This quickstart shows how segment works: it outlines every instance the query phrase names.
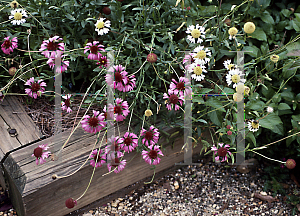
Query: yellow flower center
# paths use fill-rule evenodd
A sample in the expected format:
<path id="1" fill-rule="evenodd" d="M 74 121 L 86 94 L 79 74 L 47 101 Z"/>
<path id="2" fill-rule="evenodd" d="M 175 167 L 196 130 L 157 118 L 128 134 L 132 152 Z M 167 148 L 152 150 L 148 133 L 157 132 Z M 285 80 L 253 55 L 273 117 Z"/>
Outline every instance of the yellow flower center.
<path id="1" fill-rule="evenodd" d="M 237 28 L 233 27 L 229 29 L 228 33 L 233 36 L 234 34 L 235 36 L 238 32 Z"/>
<path id="2" fill-rule="evenodd" d="M 240 80 L 240 76 L 236 74 L 234 76 L 233 74 L 231 78 L 234 83 L 238 83 Z"/>
<path id="3" fill-rule="evenodd" d="M 275 64 L 279 59 L 279 56 L 277 55 L 274 55 L 270 56 L 271 62 L 272 60 Z"/>
<path id="4" fill-rule="evenodd" d="M 194 69 L 194 73 L 197 75 L 201 75 L 202 73 L 202 68 L 200 66 L 196 66 Z"/>
<path id="5" fill-rule="evenodd" d="M 17 20 L 21 20 L 22 18 L 22 14 L 20 12 L 16 12 L 14 15 L 14 19 Z"/>
<path id="6" fill-rule="evenodd" d="M 201 32 L 197 29 L 193 29 L 191 33 L 192 37 L 195 38 L 199 38 L 201 34 Z"/>
<path id="7" fill-rule="evenodd" d="M 104 27 L 104 22 L 97 22 L 99 23 L 95 26 L 99 29 L 100 29 Z"/>
<path id="8" fill-rule="evenodd" d="M 206 56 L 206 52 L 204 50 L 200 50 L 202 51 L 199 51 L 195 57 L 195 58 L 204 59 Z"/>
<path id="9" fill-rule="evenodd" d="M 229 70 L 235 69 L 234 68 L 234 64 L 229 64 L 228 66 Z"/>
<path id="10" fill-rule="evenodd" d="M 251 124 L 252 128 L 257 129 L 259 127 L 259 123 L 253 122 Z"/>

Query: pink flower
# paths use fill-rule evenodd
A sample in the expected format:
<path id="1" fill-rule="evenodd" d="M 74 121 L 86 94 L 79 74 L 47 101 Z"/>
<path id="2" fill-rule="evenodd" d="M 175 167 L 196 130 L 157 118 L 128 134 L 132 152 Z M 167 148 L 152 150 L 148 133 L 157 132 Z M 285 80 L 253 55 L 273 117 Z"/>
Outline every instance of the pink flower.
<path id="1" fill-rule="evenodd" d="M 46 160 L 45 159 L 49 157 L 50 151 L 44 152 L 42 152 L 48 150 L 49 147 L 46 146 L 49 144 L 44 144 L 42 145 L 38 145 L 40 146 L 34 149 L 34 154 L 33 152 L 32 157 L 36 156 L 36 164 L 38 165 L 39 163 L 42 164 L 46 162 Z"/>
<path id="2" fill-rule="evenodd" d="M 120 144 L 125 140 L 122 138 L 112 136 L 111 138 L 108 138 L 109 144 L 105 148 L 105 154 L 107 154 L 107 159 L 110 160 L 115 157 L 115 155 L 116 153 L 118 158 L 124 156 L 124 155 L 121 151 Z"/>
<path id="3" fill-rule="evenodd" d="M 99 115 L 100 112 L 98 111 L 94 111 L 93 109 L 93 117 L 88 116 L 90 115 L 86 115 L 82 118 L 84 118 L 81 122 L 82 124 L 82 128 L 87 132 L 91 133 L 95 133 L 101 131 L 105 126 L 106 122 L 104 120 L 104 114 L 102 113 Z"/>
<path id="4" fill-rule="evenodd" d="M 67 70 L 67 68 L 69 65 L 69 61 L 62 61 L 61 64 L 61 73 Z M 47 64 L 51 67 L 49 68 L 54 69 L 55 63 L 55 58 L 49 58 L 47 62 Z M 59 68 L 57 68 L 56 71 L 56 73 L 59 73 Z M 64 57 L 67 55 L 63 55 L 60 57 Z"/>
<path id="5" fill-rule="evenodd" d="M 0 90 L 0 102 L 2 102 L 3 101 L 5 96 L 4 95 Z"/>
<path id="6" fill-rule="evenodd" d="M 191 64 L 194 63 L 194 58 L 190 55 L 185 55 L 184 59 L 183 60 L 183 64 L 184 64 L 189 61 L 190 58 L 191 60 Z M 187 70 L 189 70 L 189 66 L 191 65 L 186 65 L 185 68 Z"/>
<path id="7" fill-rule="evenodd" d="M 143 158 L 148 164 L 152 165 L 156 165 L 160 163 L 161 158 L 158 157 L 158 154 L 162 156 L 164 156 L 159 148 L 158 144 L 157 146 L 153 145 L 149 147 L 151 149 L 148 151 L 143 150 L 142 152 Z"/>
<path id="8" fill-rule="evenodd" d="M 157 128 L 156 128 L 152 125 L 148 131 L 146 131 L 146 130 L 142 128 L 141 132 L 140 137 L 143 137 L 142 142 L 144 144 L 148 147 L 149 147 L 157 143 L 159 139 L 159 134 L 161 133 L 159 133 Z"/>
<path id="9" fill-rule="evenodd" d="M 122 121 L 123 121 L 130 112 L 128 109 L 128 105 L 127 101 L 122 102 L 124 101 L 120 98 L 117 98 L 116 101 L 114 108 L 112 104 L 109 104 L 109 108 L 111 113 L 113 109 L 114 114 L 114 118 L 117 122 Z"/>
<path id="10" fill-rule="evenodd" d="M 133 151 L 138 145 L 138 139 L 137 135 L 136 135 L 133 133 L 126 132 L 124 135 L 124 140 L 122 144 L 121 143 L 120 148 L 126 152 L 128 152 L 128 153 Z"/>
<path id="11" fill-rule="evenodd" d="M 6 54 L 9 54 L 14 51 L 12 50 L 18 47 L 17 42 L 18 42 L 17 37 L 15 37 L 11 40 L 9 40 L 10 36 L 6 37 L 3 39 L 5 40 L 3 44 L 1 46 L 2 51 Z"/>
<path id="12" fill-rule="evenodd" d="M 126 160 L 122 160 L 120 163 L 119 158 L 114 158 L 115 165 L 113 165 L 110 163 L 107 164 L 107 165 L 109 172 L 113 169 L 117 167 L 118 168 L 113 171 L 116 173 L 118 173 L 124 169 L 126 164 Z"/>
<path id="13" fill-rule="evenodd" d="M 41 95 L 45 90 L 46 84 L 45 82 L 41 82 L 44 80 L 39 80 L 36 82 L 34 82 L 34 77 L 33 77 L 29 79 L 28 79 L 26 83 L 24 84 L 27 85 L 31 86 L 31 88 L 27 88 L 25 89 L 25 93 L 29 95 L 29 96 L 34 98 L 35 99 L 38 97 L 36 96 L 41 96 Z"/>
<path id="14" fill-rule="evenodd" d="M 106 68 L 109 67 L 109 61 L 106 56 L 101 56 L 99 60 L 100 61 L 95 64 L 100 65 L 99 68 L 106 67 Z"/>
<path id="15" fill-rule="evenodd" d="M 107 71 L 112 72 L 114 72 L 114 77 L 110 74 L 107 74 L 106 76 L 106 80 L 107 84 L 111 86 L 112 89 L 113 85 L 115 90 L 116 88 L 120 91 L 127 92 L 133 90 L 133 89 L 136 85 L 135 84 L 135 75 L 131 75 L 128 79 L 127 74 L 129 74 L 125 71 L 125 67 L 122 67 L 122 65 L 118 65 L 111 68 Z M 114 79 L 114 82 L 113 80 Z"/>
<path id="16" fill-rule="evenodd" d="M 68 113 L 72 112 L 72 110 L 70 106 L 71 104 L 70 97 L 71 99 L 71 94 L 67 94 L 66 96 L 62 96 L 65 100 L 65 102 L 61 102 L 62 109 L 67 111 Z"/>
<path id="17" fill-rule="evenodd" d="M 185 97 L 191 94 L 192 92 L 192 90 L 190 86 L 188 87 L 190 88 L 186 88 L 186 84 L 190 84 L 190 83 L 186 77 L 180 77 L 178 82 L 174 79 L 172 79 L 173 83 L 172 81 L 169 88 L 175 92 L 173 93 L 177 95 L 179 91 L 179 95 L 182 96 L 184 95 Z"/>
<path id="18" fill-rule="evenodd" d="M 178 98 L 178 96 L 175 92 L 176 90 L 172 91 L 174 90 L 169 89 L 168 91 L 169 97 L 165 92 L 163 98 L 164 99 L 169 99 L 168 104 L 166 105 L 168 109 L 168 110 L 172 110 L 174 104 L 175 108 L 175 111 L 179 109 L 179 105 L 177 105 L 178 101 L 182 107 L 182 105 L 184 100 L 184 96 L 182 95 L 181 94 Z M 164 102 L 167 103 L 167 101 Z"/>
<path id="19" fill-rule="evenodd" d="M 87 43 L 84 49 L 85 49 L 84 52 L 85 53 L 90 50 L 90 54 L 88 55 L 88 59 L 95 60 L 99 60 L 102 55 L 100 52 L 100 51 L 104 51 L 105 53 L 105 49 L 101 48 L 105 46 L 98 44 L 100 45 L 96 45 L 100 42 L 98 41 L 93 41 L 93 45 L 92 43 Z"/>
<path id="20" fill-rule="evenodd" d="M 100 151 L 98 155 L 98 150 L 96 149 L 94 150 L 93 151 L 89 158 L 93 159 L 91 160 L 90 161 L 90 165 L 94 167 L 96 166 L 97 167 L 101 167 L 106 161 L 106 156 L 104 153 L 101 157 L 101 153 L 103 153 L 103 150 L 100 149 Z"/>
<path id="21" fill-rule="evenodd" d="M 211 149 L 214 153 L 214 157 L 217 153 L 219 155 L 215 157 L 215 160 L 218 161 L 220 160 L 220 156 L 224 158 L 223 159 L 221 162 L 223 162 L 227 160 L 227 153 L 228 153 L 230 157 L 232 153 L 230 151 L 229 152 L 227 148 L 231 147 L 229 146 L 231 145 L 225 145 L 223 148 L 223 144 L 225 143 L 219 143 L 217 144 L 221 147 L 219 149 L 216 147 L 215 146 L 211 147 Z"/>
<path id="22" fill-rule="evenodd" d="M 58 37 L 60 36 L 55 36 L 44 41 L 43 42 L 39 51 L 43 51 L 42 54 L 47 58 L 51 58 L 55 59 L 55 53 L 59 48 L 62 51 L 64 51 L 64 43 L 59 43 L 58 44 L 59 40 L 64 40 L 61 38 Z"/>

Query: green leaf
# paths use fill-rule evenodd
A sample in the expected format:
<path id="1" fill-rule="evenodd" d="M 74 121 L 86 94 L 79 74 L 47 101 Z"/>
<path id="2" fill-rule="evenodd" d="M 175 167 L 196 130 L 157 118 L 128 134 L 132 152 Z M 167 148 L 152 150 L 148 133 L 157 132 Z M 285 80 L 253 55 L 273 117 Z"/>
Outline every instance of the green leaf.
<path id="1" fill-rule="evenodd" d="M 283 123 L 280 118 L 280 117 L 276 115 L 273 113 L 272 113 L 268 115 L 259 121 L 260 126 L 271 130 L 275 130 L 274 132 L 278 133 L 282 130 L 280 129 L 282 128 L 275 126 L 279 124 L 283 124 Z M 282 129 L 283 131 L 283 128 Z"/>
<path id="2" fill-rule="evenodd" d="M 64 15 L 69 19 L 73 21 L 77 20 L 72 16 L 73 15 L 68 14 Z"/>
<path id="3" fill-rule="evenodd" d="M 199 94 L 205 94 L 210 92 L 211 91 L 213 90 L 208 88 L 207 88 L 203 88 L 199 90 Z"/>
<path id="4" fill-rule="evenodd" d="M 279 110 L 282 110 L 291 109 L 289 105 L 285 103 L 280 103 L 278 107 Z"/>
<path id="5" fill-rule="evenodd" d="M 288 147 L 291 143 L 293 141 L 296 139 L 296 136 L 293 136 L 286 139 L 286 146 Z"/>
<path id="6" fill-rule="evenodd" d="M 72 1 L 68 1 L 64 2 L 61 6 L 62 7 L 67 6 L 74 5 L 74 2 Z"/>
<path id="7" fill-rule="evenodd" d="M 249 109 L 256 110 L 261 110 L 262 106 L 263 108 L 265 104 L 263 101 L 249 101 L 247 102 L 247 106 Z"/>
<path id="8" fill-rule="evenodd" d="M 251 140 L 255 147 L 256 147 L 256 141 L 255 137 L 253 133 L 248 133 L 246 137 L 247 138 L 249 138 Z"/>
<path id="9" fill-rule="evenodd" d="M 292 115 L 292 119 L 296 121 L 300 122 L 300 114 L 296 115 Z"/>
<path id="10" fill-rule="evenodd" d="M 275 23 L 273 18 L 268 11 L 265 10 L 260 17 L 261 17 L 262 21 L 265 21 L 263 22 L 268 23 L 274 25 Z"/>
<path id="11" fill-rule="evenodd" d="M 256 46 L 252 45 L 254 46 L 244 46 L 243 51 L 246 51 L 246 54 L 250 55 L 252 57 L 256 57 L 254 58 L 258 57 L 259 50 Z M 248 52 L 251 51 L 253 52 Z"/>
<path id="12" fill-rule="evenodd" d="M 253 33 L 252 32 L 251 37 L 262 41 L 267 41 L 267 38 L 265 32 L 259 27 L 257 27 Z"/>
<path id="13" fill-rule="evenodd" d="M 210 106 L 214 108 L 217 108 L 219 111 L 226 112 L 225 108 L 223 107 L 221 106 L 223 106 L 221 102 L 221 100 L 220 102 L 217 98 L 213 97 L 209 97 L 207 101 L 206 100 L 205 105 Z M 220 108 L 221 107 L 223 108 Z"/>
<path id="14" fill-rule="evenodd" d="M 211 121 L 215 124 L 220 127 L 222 127 L 222 116 L 220 111 L 217 110 L 209 113 L 208 114 L 208 115 Z"/>
<path id="15" fill-rule="evenodd" d="M 192 99 L 193 102 L 196 102 L 204 104 L 205 103 L 202 97 L 200 96 L 193 96 Z"/>

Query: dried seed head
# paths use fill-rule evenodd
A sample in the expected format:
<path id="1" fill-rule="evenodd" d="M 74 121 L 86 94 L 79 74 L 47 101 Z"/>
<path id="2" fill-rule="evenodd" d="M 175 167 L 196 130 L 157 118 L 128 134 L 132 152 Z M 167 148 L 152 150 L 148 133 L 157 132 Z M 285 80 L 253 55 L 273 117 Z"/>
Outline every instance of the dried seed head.
<path id="1" fill-rule="evenodd" d="M 288 169 L 294 169 L 296 165 L 296 164 L 295 160 L 291 159 L 289 159 L 286 161 L 286 165 Z"/>

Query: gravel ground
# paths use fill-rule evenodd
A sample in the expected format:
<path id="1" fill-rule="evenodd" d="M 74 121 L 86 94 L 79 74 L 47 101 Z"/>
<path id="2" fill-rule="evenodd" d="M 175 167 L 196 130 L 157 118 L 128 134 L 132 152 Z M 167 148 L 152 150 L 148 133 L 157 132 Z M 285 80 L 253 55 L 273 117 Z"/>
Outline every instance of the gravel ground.
<path id="1" fill-rule="evenodd" d="M 220 164 L 198 160 L 202 164 L 195 166 L 183 166 L 148 185 L 145 185 L 133 191 L 126 195 L 110 202 L 103 206 L 89 210 L 83 213 L 77 213 L 83 210 L 76 211 L 67 215 L 90 216 L 94 215 L 99 216 L 123 216 L 127 215 L 162 216 L 173 215 L 186 216 L 233 215 L 282 215 L 287 216 L 292 215 L 292 205 L 287 204 L 283 201 L 284 197 L 279 194 L 270 202 L 260 199 L 256 194 L 264 195 L 263 188 L 264 182 L 261 178 L 263 165 L 258 165 L 256 171 L 252 171 L 246 174 L 239 173 L 235 167 L 225 169 L 224 164 Z M 297 186 L 290 180 L 285 183 L 287 194 L 292 193 Z M 5 211 L 0 212 L 0 215 L 9 216 L 17 215 L 13 207 Z M 9 201 L 7 200 L 1 204 L 9 205 Z M 3 198 L 4 191 L 0 187 L 1 193 Z M 268 191 L 266 195 L 272 195 Z"/>
<path id="2" fill-rule="evenodd" d="M 153 182 L 149 188 L 145 190 L 143 194 L 139 196 L 138 190 L 110 202 L 102 206 L 79 215 L 88 216 L 97 215 L 101 216 L 120 215 L 144 215 L 148 216 L 153 215 L 164 216 L 171 215 L 190 216 L 229 215 L 292 215 L 292 206 L 289 204 L 285 204 L 281 195 L 277 195 L 273 201 L 268 202 L 259 198 L 271 195 L 270 192 L 263 193 L 263 188 L 264 182 L 261 178 L 262 171 L 262 165 L 259 165 L 256 171 L 250 172 L 246 174 L 239 173 L 235 168 L 225 168 L 223 164 L 218 164 L 210 162 L 196 166 L 185 166 L 178 169 L 174 172 L 167 175 L 157 181 Z M 297 187 L 292 180 L 285 183 L 288 187 L 286 190 L 289 195 Z M 145 189 L 141 188 L 142 192 Z"/>

